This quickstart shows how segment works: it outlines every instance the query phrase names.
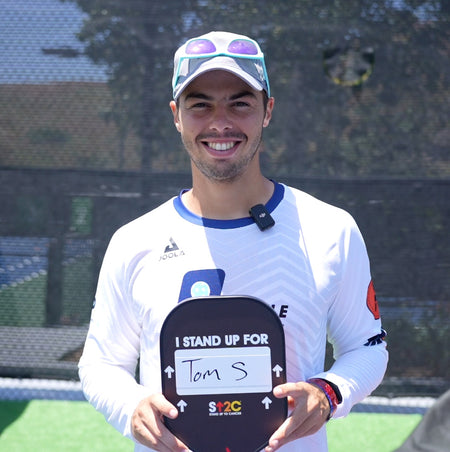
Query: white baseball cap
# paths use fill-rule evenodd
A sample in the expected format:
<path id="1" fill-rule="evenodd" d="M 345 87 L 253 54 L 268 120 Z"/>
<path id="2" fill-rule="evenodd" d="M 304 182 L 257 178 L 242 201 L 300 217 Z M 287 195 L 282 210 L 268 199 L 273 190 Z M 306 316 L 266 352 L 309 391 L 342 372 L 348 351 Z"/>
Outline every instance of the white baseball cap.
<path id="1" fill-rule="evenodd" d="M 265 90 L 270 97 L 270 87 L 264 60 L 264 56 L 257 42 L 243 35 L 219 31 L 214 31 L 207 34 L 189 40 L 176 51 L 174 58 L 174 72 L 172 81 L 173 97 L 176 100 L 187 86 L 197 77 L 206 72 L 214 70 L 224 70 L 232 73 L 239 77 L 257 91 Z"/>

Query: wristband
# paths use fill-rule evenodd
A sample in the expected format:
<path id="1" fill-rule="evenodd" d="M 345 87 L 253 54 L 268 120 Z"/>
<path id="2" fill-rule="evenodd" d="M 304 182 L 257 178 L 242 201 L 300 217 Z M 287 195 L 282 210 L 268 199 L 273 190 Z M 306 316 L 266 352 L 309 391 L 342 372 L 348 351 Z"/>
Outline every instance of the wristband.
<path id="1" fill-rule="evenodd" d="M 327 421 L 331 419 L 336 410 L 339 403 L 338 397 L 333 389 L 330 384 L 326 381 L 322 379 L 318 378 L 312 378 L 307 380 L 307 382 L 319 388 L 323 391 L 327 398 L 330 406 L 330 412 L 327 418 Z"/>

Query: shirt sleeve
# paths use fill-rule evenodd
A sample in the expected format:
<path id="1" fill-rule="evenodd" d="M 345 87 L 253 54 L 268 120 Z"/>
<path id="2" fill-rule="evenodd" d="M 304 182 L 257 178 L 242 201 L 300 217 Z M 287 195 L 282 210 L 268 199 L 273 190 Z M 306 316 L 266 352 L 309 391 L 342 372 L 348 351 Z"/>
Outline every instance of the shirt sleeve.
<path id="1" fill-rule="evenodd" d="M 333 417 L 341 417 L 346 416 L 354 405 L 364 399 L 381 383 L 387 367 L 388 355 L 385 343 L 382 339 L 384 335 L 371 279 L 369 259 L 362 236 L 354 220 L 350 216 L 350 226 L 344 229 L 342 238 L 340 242 L 341 272 L 340 287 L 328 313 L 328 340 L 333 346 L 335 362 L 329 370 L 314 376 L 326 379 L 334 383 L 339 387 L 342 397 L 342 402 L 338 407 Z"/>
<path id="2" fill-rule="evenodd" d="M 140 385 L 136 382 L 135 375 L 139 354 L 140 342 L 140 324 L 133 312 L 128 293 L 129 267 L 124 260 L 125 253 L 116 237 L 113 237 L 104 258 L 99 277 L 94 306 L 89 329 L 83 353 L 79 363 L 79 374 L 84 393 L 87 399 L 97 410 L 103 414 L 108 422 L 124 435 L 132 439 L 131 428 L 131 417 L 140 400 L 148 395 L 149 390 Z"/>

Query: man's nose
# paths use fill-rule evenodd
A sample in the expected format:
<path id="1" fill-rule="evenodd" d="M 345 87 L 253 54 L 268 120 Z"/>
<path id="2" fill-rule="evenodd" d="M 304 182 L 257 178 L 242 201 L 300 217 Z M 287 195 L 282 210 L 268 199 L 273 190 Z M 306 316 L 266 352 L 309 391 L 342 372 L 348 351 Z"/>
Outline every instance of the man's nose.
<path id="1" fill-rule="evenodd" d="M 232 128 L 232 124 L 229 113 L 225 107 L 216 107 L 213 112 L 210 124 L 210 128 L 218 132 L 222 132 Z"/>

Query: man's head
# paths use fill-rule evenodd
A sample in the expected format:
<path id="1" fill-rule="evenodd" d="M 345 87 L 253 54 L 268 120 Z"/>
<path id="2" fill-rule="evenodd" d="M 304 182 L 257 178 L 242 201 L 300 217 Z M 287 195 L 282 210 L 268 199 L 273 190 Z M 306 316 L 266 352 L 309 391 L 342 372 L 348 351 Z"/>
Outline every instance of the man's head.
<path id="1" fill-rule="evenodd" d="M 274 102 L 271 96 L 262 52 L 256 42 L 244 36 L 223 32 L 212 32 L 190 40 L 177 50 L 175 57 L 175 64 L 173 82 L 173 99 L 170 103 L 174 118 L 174 123 L 181 136 L 184 145 L 191 159 L 194 181 L 205 180 L 228 183 L 246 174 L 257 179 L 260 174 L 258 155 L 261 148 L 262 130 L 270 123 Z"/>
<path id="2" fill-rule="evenodd" d="M 270 98 L 270 87 L 264 60 L 264 56 L 257 42 L 245 36 L 227 32 L 214 31 L 207 34 L 189 40 L 176 51 L 174 59 L 174 72 L 172 83 L 174 100 L 176 100 L 188 85 L 197 77 L 206 72 L 216 70 L 222 70 L 230 72 L 242 79 L 255 90 L 260 91 L 264 90 Z"/>

